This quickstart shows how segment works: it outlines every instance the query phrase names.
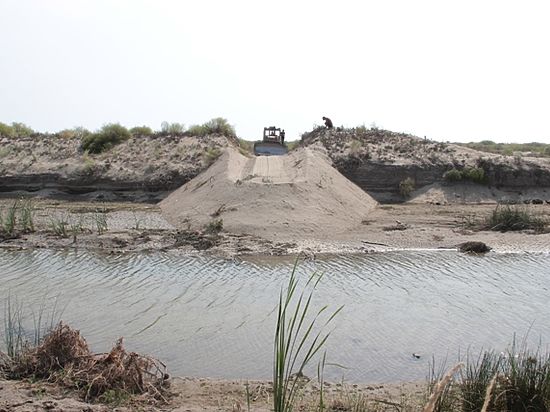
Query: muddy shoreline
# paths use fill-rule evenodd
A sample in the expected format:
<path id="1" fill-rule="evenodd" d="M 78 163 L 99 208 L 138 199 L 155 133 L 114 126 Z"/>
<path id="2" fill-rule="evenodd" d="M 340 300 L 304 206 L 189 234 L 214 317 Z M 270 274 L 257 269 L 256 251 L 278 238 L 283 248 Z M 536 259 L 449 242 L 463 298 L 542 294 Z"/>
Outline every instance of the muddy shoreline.
<path id="1" fill-rule="evenodd" d="M 165 251 L 187 254 L 207 253 L 224 258 L 232 258 L 249 255 L 268 256 L 332 254 L 347 254 L 422 249 L 456 249 L 460 244 L 470 241 L 482 241 L 491 247 L 494 252 L 508 253 L 521 252 L 550 253 L 550 233 L 536 234 L 531 231 L 510 232 L 504 233 L 478 230 L 472 227 L 473 223 L 482 219 L 494 210 L 495 204 L 450 204 L 446 205 L 420 204 L 379 205 L 362 221 L 357 223 L 357 228 L 346 233 L 329 237 L 316 237 L 310 234 L 271 237 L 242 233 L 230 233 L 222 229 L 218 232 L 209 232 L 208 228 L 198 229 L 177 229 L 165 219 L 159 207 L 155 205 L 125 202 L 98 202 L 64 201 L 48 199 L 32 199 L 33 219 L 33 231 L 16 230 L 14 235 L 0 234 L 0 248 L 15 250 L 34 248 L 61 249 L 84 249 L 112 253 L 139 253 Z M 550 219 L 550 205 L 529 205 L 531 211 L 546 219 Z M 0 198 L 0 208 L 5 216 L 9 209 L 18 199 Z M 103 220 L 105 228 L 98 230 L 98 220 Z"/>

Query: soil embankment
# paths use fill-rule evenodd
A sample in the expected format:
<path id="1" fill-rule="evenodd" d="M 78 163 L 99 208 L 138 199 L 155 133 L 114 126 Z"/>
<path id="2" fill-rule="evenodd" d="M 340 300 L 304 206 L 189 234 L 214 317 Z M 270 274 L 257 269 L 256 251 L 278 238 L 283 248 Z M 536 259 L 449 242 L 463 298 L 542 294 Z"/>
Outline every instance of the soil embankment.
<path id="1" fill-rule="evenodd" d="M 40 197 L 85 200 L 157 202 L 207 169 L 226 147 L 236 147 L 237 142 L 220 135 L 197 136 L 160 134 L 134 137 L 100 154 L 88 154 L 82 151 L 80 139 L 38 134 L 31 137 L 10 138 L 0 137 L 0 195 L 4 197 L 32 193 Z M 508 192 L 506 196 L 520 202 L 538 199 L 531 191 L 543 188 L 550 189 L 550 158 L 530 157 L 520 153 L 510 156 L 481 152 L 462 146 L 428 140 L 402 133 L 361 127 L 349 129 L 338 128 L 329 130 L 320 127 L 303 135 L 300 145 L 304 147 L 322 146 L 336 169 L 380 203 L 399 203 L 405 200 L 400 191 L 400 183 L 407 178 L 413 179 L 415 190 L 434 184 L 454 186 L 443 178 L 444 174 L 451 169 L 482 168 L 486 179 L 485 186 Z"/>
<path id="2" fill-rule="evenodd" d="M 451 169 L 462 170 L 469 168 L 478 168 L 483 170 L 484 183 L 480 186 L 503 190 L 505 199 L 521 202 L 535 200 L 540 189 L 547 189 L 550 194 L 550 158 L 538 157 L 529 157 L 519 153 L 513 156 L 506 156 L 477 151 L 463 146 L 424 139 L 407 134 L 375 129 L 358 128 L 352 129 L 331 129 L 318 128 L 302 137 L 302 145 L 313 145 L 320 144 L 325 147 L 335 167 L 345 176 L 382 203 L 399 203 L 406 200 L 400 192 L 400 183 L 408 178 L 412 179 L 416 189 L 435 184 L 452 187 L 456 184 L 446 181 L 444 174 Z M 497 194 L 492 197 L 492 203 L 502 199 Z M 475 196 L 467 202 L 476 203 Z M 543 200 L 550 200 L 549 194 Z M 470 186 L 474 191 L 476 186 Z"/>
<path id="3" fill-rule="evenodd" d="M 11 197 L 29 193 L 41 197 L 74 200 L 135 201 L 154 203 L 166 196 L 168 192 L 177 188 L 193 178 L 212 163 L 229 143 L 227 137 L 214 135 L 201 137 L 183 136 L 142 136 L 129 139 L 101 154 L 89 154 L 82 151 L 80 139 L 74 138 L 70 139 L 47 135 L 37 135 L 32 137 L 10 138 L 0 138 L 0 194 Z"/>

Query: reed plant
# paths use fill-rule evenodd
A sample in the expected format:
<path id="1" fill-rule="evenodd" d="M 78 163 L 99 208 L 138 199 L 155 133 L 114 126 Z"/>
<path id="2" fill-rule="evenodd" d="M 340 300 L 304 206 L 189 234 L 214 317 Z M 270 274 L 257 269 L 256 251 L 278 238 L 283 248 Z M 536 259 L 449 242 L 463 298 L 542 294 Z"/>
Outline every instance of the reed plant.
<path id="1" fill-rule="evenodd" d="M 7 356 L 11 360 L 16 359 L 22 352 L 24 348 L 25 342 L 23 323 L 23 315 L 22 304 L 15 299 L 13 299 L 11 295 L 8 295 L 4 307 L 4 343 Z"/>
<path id="2" fill-rule="evenodd" d="M 520 206 L 498 205 L 497 206 L 486 220 L 485 229 L 504 232 L 509 231 L 516 231 L 530 229 L 540 233 L 544 231 L 546 226 L 549 223 L 543 218 L 538 216 L 528 209 Z"/>
<path id="3" fill-rule="evenodd" d="M 31 199 L 25 199 L 27 200 L 22 200 L 21 204 L 20 213 L 20 219 L 21 229 L 25 232 L 34 232 L 34 213 L 35 209 L 34 204 Z"/>
<path id="4" fill-rule="evenodd" d="M 50 216 L 50 227 L 53 233 L 57 236 L 64 238 L 68 237 L 68 232 L 69 222 L 68 215 L 64 214 L 59 217 L 55 216 Z"/>
<path id="5" fill-rule="evenodd" d="M 7 209 L 6 214 L 3 219 L 3 224 L 2 226 L 3 230 L 6 234 L 11 235 L 15 232 L 17 220 L 18 201 L 16 201 Z"/>
<path id="6" fill-rule="evenodd" d="M 528 411 L 540 412 L 550 410 L 550 357 L 549 353 L 543 354 L 539 351 L 531 351 L 523 349 L 517 352 L 514 344 L 504 360 L 502 370 L 504 376 L 502 392 L 505 402 L 506 410 L 511 412 Z"/>
<path id="7" fill-rule="evenodd" d="M 459 393 L 456 386 L 454 383 L 454 377 L 457 373 L 464 365 L 462 362 L 457 364 L 447 371 L 443 367 L 436 370 L 434 359 L 430 364 L 428 380 L 428 394 L 426 403 L 423 409 L 424 412 L 442 412 L 455 411 L 459 402 Z"/>
<path id="8" fill-rule="evenodd" d="M 104 233 L 108 230 L 107 213 L 106 207 L 101 209 L 97 209 L 95 213 L 93 215 L 93 219 L 98 235 L 102 235 Z"/>
<path id="9" fill-rule="evenodd" d="M 53 330 L 60 320 L 65 308 L 60 308 L 57 296 L 52 300 L 44 296 L 36 309 L 31 306 L 25 310 L 23 302 L 10 294 L 9 293 L 4 303 L 3 314 L 3 334 L 4 352 L 10 362 L 16 362 L 24 352 L 30 348 L 34 348 L 41 344 L 50 331 Z M 29 318 L 32 318 L 32 325 L 29 324 Z"/>
<path id="10" fill-rule="evenodd" d="M 340 307 L 331 314 L 327 312 L 328 306 L 323 306 L 311 315 L 313 293 L 323 276 L 315 273 L 310 276 L 302 292 L 297 292 L 298 281 L 296 273 L 297 261 L 293 268 L 286 290 L 280 289 L 274 344 L 273 373 L 273 404 L 275 412 L 291 412 L 295 405 L 297 394 L 300 389 L 299 380 L 307 366 L 319 352 L 326 342 L 331 333 L 325 330 L 338 313 L 342 310 L 343 306 Z M 323 356 L 322 365 L 324 369 L 325 357 Z"/>
<path id="11" fill-rule="evenodd" d="M 445 378 L 433 372 L 429 385 L 431 396 L 424 410 L 443 412 L 447 411 L 478 412 L 496 411 L 511 412 L 546 412 L 550 410 L 550 354 L 530 350 L 523 344 L 519 349 L 514 342 L 508 351 L 498 354 L 492 351 L 482 353 L 476 357 L 467 356 L 465 364 L 455 385 L 450 385 L 448 381 L 443 385 Z"/>
<path id="12" fill-rule="evenodd" d="M 480 353 L 476 360 L 472 361 L 468 353 L 465 367 L 461 372 L 461 383 L 460 387 L 462 402 L 462 412 L 479 412 L 487 402 L 487 391 L 492 381 L 494 387 L 495 378 L 498 374 L 501 365 L 502 357 L 492 351 Z M 493 387 L 488 395 L 490 400 Z"/>

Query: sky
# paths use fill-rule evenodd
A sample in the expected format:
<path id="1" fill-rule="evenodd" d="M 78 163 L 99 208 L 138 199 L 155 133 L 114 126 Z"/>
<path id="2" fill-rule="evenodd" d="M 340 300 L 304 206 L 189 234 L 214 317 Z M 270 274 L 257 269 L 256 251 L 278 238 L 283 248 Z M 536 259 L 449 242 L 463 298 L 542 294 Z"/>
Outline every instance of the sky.
<path id="1" fill-rule="evenodd" d="M 94 130 L 107 123 L 118 122 L 128 127 L 146 125 L 158 130 L 163 121 L 183 123 L 188 126 L 222 116 L 235 126 L 238 136 L 250 140 L 261 139 L 264 125 L 285 128 L 288 141 L 322 123 L 322 116 L 330 117 L 336 126 L 372 125 L 399 132 L 406 132 L 440 141 L 550 142 L 550 1 L 437 0 L 333 1 L 199 0 L 0 0 L 0 123 L 22 122 L 39 131 L 56 131 L 77 126 Z"/>

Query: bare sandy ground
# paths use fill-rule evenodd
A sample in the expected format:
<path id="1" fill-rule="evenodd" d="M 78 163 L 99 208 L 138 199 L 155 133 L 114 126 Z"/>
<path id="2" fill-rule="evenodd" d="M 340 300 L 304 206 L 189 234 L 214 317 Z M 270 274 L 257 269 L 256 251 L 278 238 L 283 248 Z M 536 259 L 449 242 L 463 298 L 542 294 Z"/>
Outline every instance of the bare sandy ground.
<path id="1" fill-rule="evenodd" d="M 76 393 L 68 392 L 53 384 L 0 380 L 0 411 L 28 412 L 33 411 L 81 412 L 120 411 L 175 411 L 179 412 L 224 411 L 236 412 L 247 411 L 269 412 L 273 410 L 271 383 L 266 381 L 222 380 L 215 380 L 204 378 L 174 378 L 171 383 L 170 393 L 167 397 L 167 402 L 159 402 L 143 397 L 135 397 L 118 404 L 91 404 L 80 401 Z M 325 382 L 324 387 L 325 406 L 330 410 L 346 410 L 355 401 L 359 400 L 364 403 L 365 410 L 380 411 L 416 411 L 421 409 L 426 391 L 426 383 L 420 383 L 353 385 Z M 319 383 L 310 381 L 302 390 L 296 406 L 297 410 L 308 411 L 316 411 L 318 406 Z"/>
<path id="2" fill-rule="evenodd" d="M 461 243 L 468 241 L 483 241 L 497 252 L 550 252 L 550 233 L 538 234 L 526 231 L 504 233 L 478 230 L 476 226 L 492 213 L 497 205 L 491 203 L 481 204 L 465 204 L 410 203 L 391 205 L 378 205 L 363 216 L 346 232 L 337 231 L 329 238 L 319 238 L 310 233 L 293 234 L 288 242 L 281 239 L 269 240 L 263 237 L 250 234 L 230 233 L 224 223 L 225 231 L 215 237 L 215 242 L 205 249 L 197 248 L 196 241 L 207 235 L 196 232 L 180 231 L 167 221 L 159 207 L 141 204 L 80 202 L 76 203 L 36 199 L 35 204 L 35 232 L 22 234 L 12 239 L 5 239 L 0 242 L 0 248 L 17 249 L 34 247 L 56 249 L 75 248 L 96 250 L 111 253 L 140 252 L 164 250 L 171 250 L 183 253 L 211 253 L 226 257 L 242 255 L 278 255 L 304 253 L 308 255 L 323 253 L 360 253 L 389 250 L 454 248 Z M 105 211 L 108 230 L 99 235 L 95 227 L 94 216 L 97 210 Z M 56 235 L 51 228 L 52 220 L 64 219 L 68 220 L 67 237 Z M 550 204 L 522 206 L 545 219 L 550 220 Z M 10 199 L 0 199 L 0 209 L 6 210 L 14 201 Z M 79 231 L 75 239 L 70 229 L 71 224 L 81 224 L 83 229 Z"/>

